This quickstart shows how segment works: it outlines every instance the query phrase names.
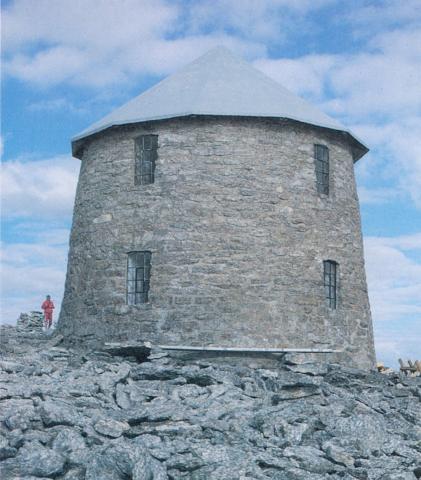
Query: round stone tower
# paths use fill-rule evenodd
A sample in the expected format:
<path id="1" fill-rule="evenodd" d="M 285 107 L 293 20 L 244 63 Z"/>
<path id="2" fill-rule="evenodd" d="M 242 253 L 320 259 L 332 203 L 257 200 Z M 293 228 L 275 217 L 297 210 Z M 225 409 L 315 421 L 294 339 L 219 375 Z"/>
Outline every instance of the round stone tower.
<path id="1" fill-rule="evenodd" d="M 367 369 L 375 362 L 372 328 L 365 274 L 360 220 L 353 165 L 368 149 L 346 128 L 291 93 L 225 49 L 218 47 L 98 122 L 73 140 L 73 154 L 82 160 L 73 219 L 65 292 L 58 327 L 65 335 L 102 341 L 145 340 L 166 345 L 314 348 L 335 348 L 343 351 L 340 359 Z"/>

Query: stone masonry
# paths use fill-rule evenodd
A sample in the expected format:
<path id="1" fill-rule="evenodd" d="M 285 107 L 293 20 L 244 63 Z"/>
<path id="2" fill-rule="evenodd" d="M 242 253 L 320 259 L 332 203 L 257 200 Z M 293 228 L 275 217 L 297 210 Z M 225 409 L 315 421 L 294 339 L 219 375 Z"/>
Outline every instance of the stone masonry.
<path id="1" fill-rule="evenodd" d="M 82 162 L 75 206 L 65 292 L 58 328 L 63 334 L 82 339 L 96 338 L 101 341 L 136 339 L 168 344 L 268 347 L 341 348 L 344 352 L 335 359 L 366 368 L 372 368 L 375 361 L 371 320 L 364 266 L 359 207 L 354 177 L 352 147 L 354 141 L 348 134 L 289 120 L 265 118 L 216 116 L 190 116 L 110 128 L 86 138 L 80 153 Z M 148 304 L 126 305 L 127 256 L 130 251 L 152 251 L 151 283 Z M 158 134 L 158 153 L 154 184 L 134 185 L 134 143 L 138 135 Z M 314 160 L 314 144 L 327 145 L 330 155 L 330 192 L 328 196 L 317 193 Z M 334 311 L 327 306 L 323 283 L 323 259 L 339 263 L 338 306 Z"/>

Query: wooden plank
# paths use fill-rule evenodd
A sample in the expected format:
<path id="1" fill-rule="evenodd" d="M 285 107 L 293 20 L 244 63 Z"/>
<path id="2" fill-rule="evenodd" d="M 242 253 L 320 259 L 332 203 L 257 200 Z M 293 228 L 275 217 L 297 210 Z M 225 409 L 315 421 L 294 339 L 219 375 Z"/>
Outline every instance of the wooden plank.
<path id="1" fill-rule="evenodd" d="M 169 345 L 157 345 L 157 347 L 164 350 L 181 351 L 213 352 L 230 353 L 230 352 L 237 353 L 338 353 L 343 350 L 331 349 L 298 348 L 266 348 L 244 347 L 225 347 L 203 346 L 191 346 Z"/>

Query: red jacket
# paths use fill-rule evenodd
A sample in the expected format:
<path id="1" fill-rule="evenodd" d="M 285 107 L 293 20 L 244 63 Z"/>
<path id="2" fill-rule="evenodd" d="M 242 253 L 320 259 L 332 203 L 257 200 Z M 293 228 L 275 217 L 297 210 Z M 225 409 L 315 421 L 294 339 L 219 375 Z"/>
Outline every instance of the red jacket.
<path id="1" fill-rule="evenodd" d="M 42 305 L 41 307 L 45 312 L 52 313 L 53 309 L 55 308 L 54 303 L 50 300 L 51 301 L 45 300 Z"/>

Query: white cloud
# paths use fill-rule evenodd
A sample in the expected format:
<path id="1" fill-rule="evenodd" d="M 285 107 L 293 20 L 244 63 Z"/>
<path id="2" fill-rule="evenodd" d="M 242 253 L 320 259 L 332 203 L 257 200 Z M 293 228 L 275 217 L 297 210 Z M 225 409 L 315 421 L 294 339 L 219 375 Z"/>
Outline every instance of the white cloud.
<path id="1" fill-rule="evenodd" d="M 367 279 L 374 326 L 377 359 L 397 369 L 397 358 L 414 359 L 419 358 L 421 341 L 421 232 L 415 234 L 393 237 L 368 237 L 364 239 Z"/>
<path id="2" fill-rule="evenodd" d="M 421 337 L 419 323 L 419 319 L 412 322 L 397 321 L 389 325 L 388 329 L 381 328 L 375 329 L 376 351 L 377 360 L 394 369 L 399 369 L 398 359 L 401 358 L 405 361 L 419 359 L 420 353 L 420 346 Z"/>
<path id="3" fill-rule="evenodd" d="M 75 114 L 84 114 L 88 113 L 89 109 L 84 106 L 77 106 L 64 97 L 58 97 L 60 98 L 47 99 L 35 102 L 28 105 L 28 110 L 35 112 L 43 112 L 66 111 Z"/>
<path id="4" fill-rule="evenodd" d="M 126 47 L 132 42 L 141 42 L 155 36 L 160 36 L 171 30 L 178 17 L 178 9 L 176 5 L 160 0 L 73 0 L 69 2 L 65 0 L 39 0 L 35 3 L 31 0 L 16 0 L 3 9 L 3 39 L 8 50 L 19 50 L 30 44 L 47 41 L 50 46 L 57 45 L 64 45 L 78 47 L 82 49 L 93 47 L 106 50 L 110 48 Z"/>
<path id="5" fill-rule="evenodd" d="M 351 118 L 361 118 L 365 115 L 374 115 L 381 114 L 384 118 L 395 118 L 401 115 L 418 115 L 421 107 L 421 48 L 421 30 L 404 29 L 376 35 L 370 42 L 365 53 L 327 55 L 308 55 L 293 59 L 261 59 L 256 61 L 255 65 L 296 93 L 302 95 L 311 95 L 318 97 L 329 89 L 331 94 L 325 96 L 324 107 L 333 113 Z"/>
<path id="6" fill-rule="evenodd" d="M 410 55 L 405 55 L 406 51 L 402 49 L 401 51 L 384 51 L 380 53 L 361 54 L 356 56 L 342 57 L 334 70 L 331 70 L 330 83 L 333 87 L 335 100 L 326 103 L 327 107 L 333 112 L 344 114 L 348 116 L 381 114 L 389 118 L 399 115 L 415 114 L 419 111 L 421 104 L 421 92 L 419 86 L 421 82 L 421 58 L 415 59 Z M 417 40 L 421 42 L 421 34 Z"/>
<path id="7" fill-rule="evenodd" d="M 17 0 L 3 9 L 3 42 L 5 55 L 4 71 L 11 76 L 42 86 L 66 83 L 99 87 L 126 82 L 137 76 L 146 74 L 161 75 L 172 71 L 218 44 L 225 44 L 239 53 L 262 54 L 266 51 L 264 46 L 249 38 L 238 38 L 223 31 L 214 31 L 207 34 L 193 33 L 176 36 L 188 8 L 181 3 L 158 0 L 101 0 L 77 0 L 70 2 L 63 0 L 40 0 L 34 3 L 30 0 Z"/>
<path id="8" fill-rule="evenodd" d="M 252 38 L 258 41 L 266 41 L 274 40 L 278 43 L 284 41 L 288 35 L 301 28 L 303 32 L 311 28 L 306 15 L 311 12 L 334 2 L 334 0 L 287 0 L 204 0 L 192 3 L 185 13 L 187 17 L 186 24 L 187 30 L 196 33 L 200 31 L 218 31 L 229 30 L 235 32 L 235 35 L 244 38 Z"/>
<path id="9" fill-rule="evenodd" d="M 338 61 L 336 57 L 332 55 L 308 55 L 297 59 L 261 59 L 254 62 L 255 66 L 287 88 L 299 94 L 319 98 L 324 95 L 330 73 L 335 67 Z"/>
<path id="10" fill-rule="evenodd" d="M 143 73 L 162 74 L 172 73 L 178 68 L 195 59 L 196 57 L 217 45 L 224 45 L 241 55 L 261 55 L 265 53 L 265 47 L 257 43 L 239 39 L 223 33 L 214 33 L 206 35 L 197 35 L 171 40 L 155 40 L 147 43 L 134 46 L 121 54 L 121 62 L 127 67 L 123 67 L 125 71 L 133 75 L 138 75 Z M 139 58 L 143 58 L 143 63 L 139 63 Z"/>
<path id="11" fill-rule="evenodd" d="M 418 261 L 403 252 L 421 249 L 421 233 L 412 235 L 399 237 L 368 237 L 364 238 L 367 278 L 373 315 L 376 322 L 385 322 L 414 315 L 418 316 L 420 328 L 419 334 L 421 335 L 421 257 Z"/>
<path id="12" fill-rule="evenodd" d="M 360 204 L 374 205 L 378 205 L 383 204 L 392 203 L 404 195 L 399 189 L 395 188 L 367 188 L 362 186 L 358 188 L 358 195 Z"/>
<path id="13" fill-rule="evenodd" d="M 341 119 L 376 152 L 377 161 L 362 159 L 363 167 L 358 166 L 359 171 L 364 170 L 364 180 L 368 183 L 380 179 L 391 184 L 387 189 L 360 188 L 362 201 L 380 204 L 381 198 L 389 202 L 392 191 L 395 198 L 409 198 L 421 209 L 421 146 L 419 140 L 421 136 L 421 46 L 421 29 L 410 27 L 376 34 L 370 41 L 366 51 L 353 54 L 319 55 L 308 55 L 294 59 L 259 59 L 254 64 L 296 93 L 317 102 L 324 110 Z"/>
<path id="14" fill-rule="evenodd" d="M 420 15 L 419 0 L 385 0 L 354 8 L 338 21 L 353 25 L 355 38 L 369 38 L 368 43 L 352 53 L 329 53 L 307 54 L 298 58 L 267 58 L 268 45 L 279 47 L 297 36 L 302 44 L 317 27 L 307 15 L 335 0 L 203 0 L 195 2 L 147 0 L 16 0 L 2 8 L 4 71 L 13 77 L 42 86 L 66 84 L 99 87 L 121 84 L 143 75 L 163 75 L 173 71 L 215 45 L 224 44 L 249 59 L 258 67 L 293 91 L 317 102 L 323 108 L 340 118 L 373 148 L 376 153 L 367 156 L 356 166 L 364 182 L 359 189 L 361 200 L 369 204 L 411 199 L 421 208 L 421 49 Z M 14 322 L 20 312 L 37 308 L 46 293 L 51 293 L 59 304 L 64 283 L 68 230 L 50 226 L 61 218 L 70 219 L 79 165 L 77 160 L 62 156 L 41 161 L 15 161 L 2 165 L 3 213 L 7 219 L 31 219 L 35 224 L 18 225 L 23 241 L 4 245 L 2 273 L 7 291 L 7 301 L 3 306 L 6 320 Z M 417 235 L 388 238 L 366 238 L 367 273 L 379 358 L 397 358 L 403 351 L 414 352 L 421 341 L 419 329 L 421 314 L 421 260 L 417 260 L 421 237 Z M 71 109 L 71 105 L 59 99 L 50 99 L 28 107 L 34 110 Z M 322 51 L 309 45 L 307 52 Z M 49 224 L 39 223 L 47 218 Z"/>
<path id="15" fill-rule="evenodd" d="M 49 159 L 36 161 L 11 161 L 1 164 L 1 182 L 2 213 L 5 218 L 27 217 L 48 218 L 56 218 L 64 215 L 70 216 L 72 211 L 80 161 L 67 156 L 60 156 Z"/>
<path id="16" fill-rule="evenodd" d="M 359 31 L 360 35 L 365 29 L 365 34 L 369 34 L 373 29 L 376 30 L 402 23 L 409 24 L 418 22 L 421 18 L 420 0 L 406 0 L 403 2 L 400 0 L 378 0 L 375 2 L 369 2 L 368 5 L 353 9 L 349 9 L 346 16 L 345 21 L 364 27 Z M 366 27 L 370 27 L 368 31 Z"/>
<path id="17" fill-rule="evenodd" d="M 386 123 L 377 124 L 373 123 L 356 126 L 352 129 L 360 136 L 367 139 L 368 144 L 377 149 L 377 157 L 382 161 L 372 162 L 369 168 L 371 172 L 366 172 L 365 180 L 380 178 L 389 181 L 393 181 L 396 189 L 401 197 L 405 194 L 408 198 L 413 200 L 416 207 L 421 208 L 421 145 L 419 141 L 421 134 L 421 115 L 398 118 Z M 361 161 L 364 165 L 365 159 Z"/>
<path id="18" fill-rule="evenodd" d="M 410 235 L 405 235 L 394 237 L 382 237 L 375 240 L 386 246 L 393 247 L 397 248 L 401 250 L 421 250 L 421 232 Z"/>
<path id="19" fill-rule="evenodd" d="M 89 66 L 90 62 L 90 57 L 88 52 L 81 51 L 73 48 L 57 46 L 39 52 L 32 56 L 27 54 L 17 54 L 9 61 L 5 61 L 5 69 L 7 73 L 18 78 L 43 85 L 48 84 L 60 83 L 66 81 L 71 81 L 78 74 Z"/>
<path id="20" fill-rule="evenodd" d="M 14 323 L 21 312 L 27 312 L 33 310 L 38 310 L 46 294 L 51 294 L 56 306 L 56 317 L 59 311 L 63 293 L 67 255 L 69 231 L 64 229 L 54 230 L 49 223 L 43 224 L 37 223 L 37 231 L 43 227 L 48 235 L 35 234 L 31 243 L 2 244 L 0 260 L 0 274 L 2 287 L 1 314 L 3 323 Z"/>
<path id="21" fill-rule="evenodd" d="M 289 34 L 294 34 L 299 24 L 301 32 L 312 30 L 308 14 L 335 1 L 331 0 L 297 0 L 293 2 L 282 0 L 207 0 L 185 3 L 181 1 L 157 0 L 75 0 L 71 2 L 64 0 L 16 0 L 2 10 L 4 63 L 4 71 L 9 75 L 42 86 L 48 86 L 65 83 L 98 87 L 119 84 L 144 74 L 161 75 L 171 72 L 218 44 L 224 44 L 238 53 L 252 59 L 266 54 L 265 42 L 270 40 L 278 43 Z"/>

